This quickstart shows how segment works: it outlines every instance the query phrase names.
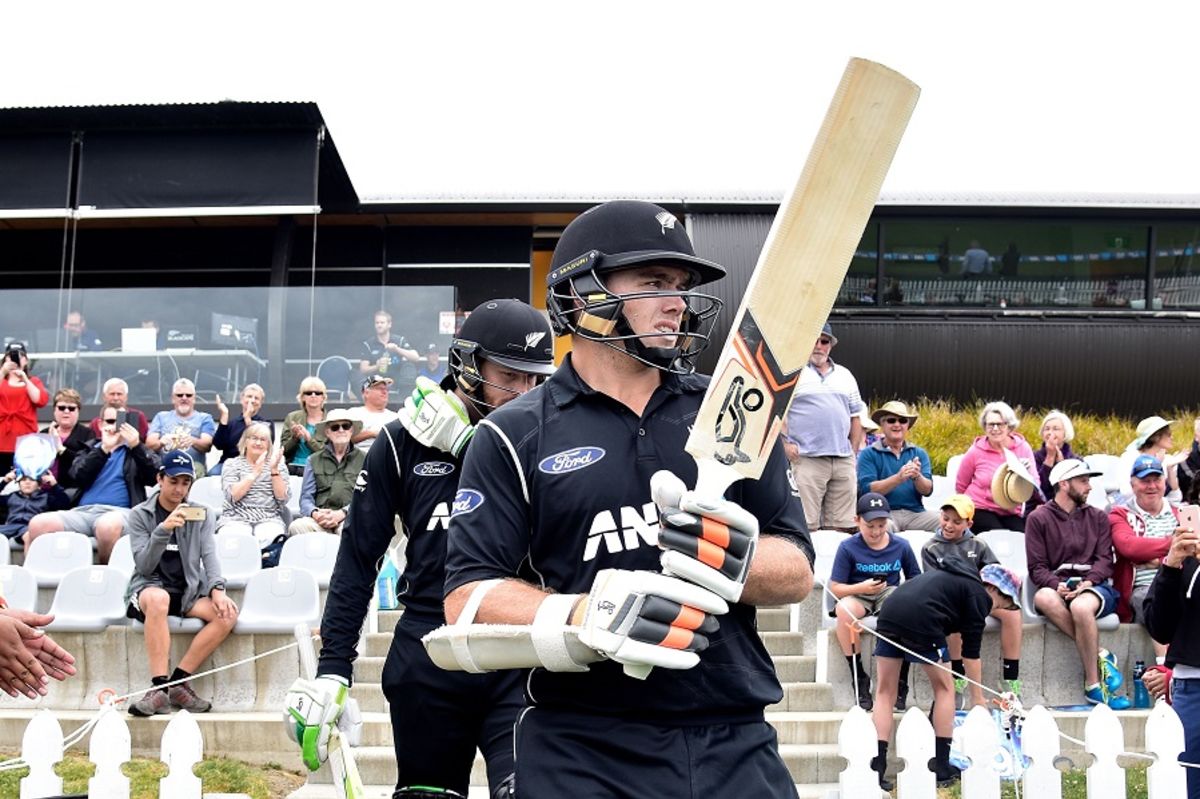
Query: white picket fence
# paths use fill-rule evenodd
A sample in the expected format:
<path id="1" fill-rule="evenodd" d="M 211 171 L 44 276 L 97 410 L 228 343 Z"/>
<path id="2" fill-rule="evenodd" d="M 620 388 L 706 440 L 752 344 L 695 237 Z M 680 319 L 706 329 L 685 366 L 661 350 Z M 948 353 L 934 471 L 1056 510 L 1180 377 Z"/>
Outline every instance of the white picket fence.
<path id="1" fill-rule="evenodd" d="M 1148 799 L 1180 799 L 1187 795 L 1185 767 L 1177 761 L 1184 749 L 1184 730 L 1178 717 L 1168 704 L 1159 701 L 1150 713 L 1145 725 L 1145 754 L 1154 758 L 1147 771 Z M 1086 776 L 1088 799 L 1126 799 L 1126 777 L 1117 757 L 1125 753 L 1122 724 L 1117 714 L 1105 705 L 1098 705 L 1088 714 L 1082 748 L 1094 757 Z M 1053 765 L 1063 750 L 1063 738 L 1051 712 L 1038 705 L 1028 712 L 1022 731 L 1023 754 L 1031 760 L 1020 781 L 1020 795 L 1032 799 L 1062 799 L 1062 773 Z M 897 799 L 934 799 L 936 793 L 935 776 L 925 765 L 934 757 L 935 738 L 932 726 L 922 710 L 910 707 L 896 729 L 894 754 L 906 764 L 896 777 Z M 988 710 L 978 706 L 969 713 L 960 730 L 960 750 L 972 763 L 962 774 L 962 799 L 1000 799 L 1001 776 L 992 764 L 999 750 L 996 724 Z M 869 765 L 877 753 L 875 729 L 869 714 L 857 707 L 850 710 L 839 728 L 838 753 L 847 760 L 847 768 L 840 774 L 838 795 L 846 799 L 879 795 L 878 777 Z"/>
<path id="2" fill-rule="evenodd" d="M 97 767 L 88 784 L 88 796 L 92 799 L 129 799 L 131 782 L 120 770 L 131 758 L 131 735 L 124 713 L 106 705 L 90 731 L 89 758 Z M 55 765 L 63 759 L 65 740 L 59 720 L 50 710 L 42 710 L 28 722 L 22 740 L 21 759 L 31 772 L 20 782 L 20 799 L 38 799 L 63 795 L 63 779 L 54 773 Z M 168 774 L 159 781 L 159 796 L 174 799 L 201 799 L 201 781 L 192 770 L 203 758 L 203 741 L 200 728 L 193 716 L 186 711 L 176 712 L 165 727 L 161 741 L 161 760 L 168 766 Z"/>

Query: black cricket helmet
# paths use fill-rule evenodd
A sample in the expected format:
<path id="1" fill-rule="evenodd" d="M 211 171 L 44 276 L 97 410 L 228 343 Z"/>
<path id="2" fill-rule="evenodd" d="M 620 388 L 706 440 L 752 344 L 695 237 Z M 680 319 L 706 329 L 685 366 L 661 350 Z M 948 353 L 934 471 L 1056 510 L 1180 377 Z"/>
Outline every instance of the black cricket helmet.
<path id="1" fill-rule="evenodd" d="M 554 251 L 548 282 L 547 306 L 556 335 L 572 334 L 606 344 L 648 365 L 673 373 L 688 374 L 695 370 L 695 358 L 706 348 L 722 303 L 718 298 L 694 291 L 697 286 L 720 279 L 726 272 L 720 265 L 697 256 L 682 223 L 675 216 L 654 203 L 622 200 L 608 202 L 585 211 L 566 227 Z M 622 311 L 626 300 L 677 295 L 686 302 L 675 347 L 648 347 L 641 339 L 662 333 L 635 334 Z M 693 277 L 685 289 L 617 294 L 607 290 L 603 275 L 627 268 L 650 264 L 677 267 L 688 271 Z"/>
<path id="2" fill-rule="evenodd" d="M 513 299 L 494 299 L 480 304 L 467 318 L 451 344 L 448 362 L 449 374 L 455 388 L 459 388 L 484 413 L 493 406 L 483 401 L 479 388 L 485 383 L 504 391 L 512 390 L 485 380 L 481 368 L 483 360 L 490 361 L 502 367 L 544 378 L 554 372 L 553 336 L 545 315 L 523 302 Z"/>

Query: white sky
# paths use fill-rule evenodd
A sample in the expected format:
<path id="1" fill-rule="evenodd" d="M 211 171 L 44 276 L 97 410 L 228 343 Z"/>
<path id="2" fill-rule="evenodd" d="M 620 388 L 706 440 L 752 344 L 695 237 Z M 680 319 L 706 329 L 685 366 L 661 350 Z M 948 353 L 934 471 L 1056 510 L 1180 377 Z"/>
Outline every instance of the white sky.
<path id="1" fill-rule="evenodd" d="M 1200 159 L 1197 154 L 1200 4 L 1144 0 L 1140 3 L 1012 2 L 652 2 L 645 0 L 354 3 L 348 2 L 62 3 L 25 1 L 26 9 L 5 5 L 5 45 L 0 51 L 0 106 L 279 100 L 316 100 L 361 197 L 537 197 L 778 195 L 798 172 L 848 56 L 859 55 L 898 69 L 923 87 L 922 97 L 885 186 L 885 192 L 1011 192 L 1200 193 Z"/>

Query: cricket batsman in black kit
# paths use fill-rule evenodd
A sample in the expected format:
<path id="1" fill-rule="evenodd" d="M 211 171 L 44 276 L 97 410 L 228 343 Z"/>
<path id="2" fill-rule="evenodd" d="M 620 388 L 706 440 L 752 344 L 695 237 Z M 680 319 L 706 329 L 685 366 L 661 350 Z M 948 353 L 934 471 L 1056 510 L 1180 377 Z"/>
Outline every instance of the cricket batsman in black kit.
<path id="1" fill-rule="evenodd" d="M 484 752 L 492 796 L 509 796 L 513 768 L 512 729 L 523 702 L 520 673 L 512 671 L 480 675 L 443 671 L 431 663 L 419 639 L 444 622 L 442 601 L 447 527 L 461 471 L 462 456 L 480 418 L 529 390 L 554 371 L 551 330 L 545 316 L 521 301 L 506 299 L 485 302 L 472 312 L 453 341 L 443 390 L 424 378 L 413 393 L 420 405 L 410 397 L 398 420 L 387 425 L 372 446 L 356 483 L 321 624 L 322 646 L 315 680 L 298 679 L 289 693 L 285 717 L 290 733 L 301 745 L 305 764 L 314 771 L 326 758 L 330 728 L 336 724 L 349 693 L 359 635 L 376 579 L 379 564 L 395 532 L 393 517 L 399 514 L 407 534 L 407 564 L 397 590 L 405 609 L 397 625 L 382 676 L 382 689 L 389 702 L 399 779 L 393 799 L 466 797 L 476 748 Z"/>
<path id="2" fill-rule="evenodd" d="M 720 302 L 694 289 L 725 275 L 722 267 L 696 256 L 681 221 L 650 202 L 616 201 L 594 207 L 567 226 L 553 255 L 547 303 L 556 331 L 572 335 L 572 354 L 545 384 L 499 409 L 479 424 L 466 459 L 452 517 L 446 568 L 446 636 L 471 619 L 515 636 L 510 643 L 465 638 L 454 642 L 458 667 L 466 669 L 498 668 L 497 646 L 533 653 L 523 711 L 515 732 L 516 792 L 523 799 L 794 797 L 796 790 L 763 709 L 783 696 L 771 659 L 755 630 L 755 606 L 801 601 L 812 587 L 812 549 L 799 499 L 790 489 L 782 447 L 777 443 L 761 479 L 738 482 L 721 498 L 683 490 L 696 482 L 697 464 L 683 449 L 709 379 L 693 374 L 695 359 L 707 342 Z"/>

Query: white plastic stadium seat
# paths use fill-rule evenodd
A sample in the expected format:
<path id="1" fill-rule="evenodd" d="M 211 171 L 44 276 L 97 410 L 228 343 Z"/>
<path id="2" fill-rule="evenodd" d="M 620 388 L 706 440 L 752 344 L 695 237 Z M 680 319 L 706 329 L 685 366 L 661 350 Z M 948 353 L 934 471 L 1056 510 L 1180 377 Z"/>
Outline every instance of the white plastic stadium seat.
<path id="1" fill-rule="evenodd" d="M 293 536 L 287 539 L 281 553 L 279 565 L 308 570 L 313 574 L 321 588 L 327 588 L 335 565 L 341 536 L 323 532 L 313 532 Z"/>
<path id="2" fill-rule="evenodd" d="M 314 628 L 320 621 L 319 590 L 316 579 L 306 570 L 279 566 L 261 571 L 249 580 L 235 630 L 238 633 L 291 633 L 298 622 Z"/>
<path id="3" fill-rule="evenodd" d="M 919 565 L 923 569 L 921 552 L 925 544 L 934 536 L 934 532 L 923 530 L 907 530 L 897 533 L 898 537 L 908 542 Z"/>
<path id="4" fill-rule="evenodd" d="M 810 534 L 816 557 L 816 561 L 813 566 L 814 584 L 824 585 L 827 583 L 832 569 L 833 561 L 840 543 L 849 536 L 845 533 L 834 530 L 817 530 Z"/>
<path id="5" fill-rule="evenodd" d="M 303 477 L 298 475 L 288 475 L 290 494 L 287 504 L 287 508 L 291 511 L 293 519 L 300 517 L 300 500 L 303 481 Z"/>
<path id="6" fill-rule="evenodd" d="M 131 541 L 128 535 L 122 535 L 115 544 L 110 556 L 108 565 L 121 571 L 128 578 L 132 576 L 135 570 L 135 565 L 131 549 Z"/>
<path id="7" fill-rule="evenodd" d="M 1122 474 L 1121 461 L 1117 455 L 1099 453 L 1086 456 L 1084 460 L 1091 469 L 1102 472 L 1103 476 L 1097 480 L 1107 493 L 1119 493 L 1123 485 L 1129 478 L 1129 474 Z"/>
<path id="8" fill-rule="evenodd" d="M 102 632 L 111 624 L 124 624 L 126 617 L 125 593 L 129 578 L 119 570 L 108 566 L 88 566 L 72 570 L 64 575 L 58 585 L 49 613 L 56 618 L 47 628 L 54 631 L 79 632 Z"/>
<path id="9" fill-rule="evenodd" d="M 78 568 L 93 565 L 92 539 L 79 533 L 61 531 L 46 534 L 34 539 L 27 552 L 24 565 L 33 573 L 40 587 L 55 587 L 66 573 Z"/>
<path id="10" fill-rule="evenodd" d="M 0 546 L 0 565 L 6 565 L 11 563 L 11 554 L 12 548 L 8 546 Z"/>
<path id="11" fill-rule="evenodd" d="M 966 453 L 952 456 L 948 459 L 947 466 L 947 476 L 951 482 L 952 490 L 958 473 L 959 466 Z"/>
<path id="12" fill-rule="evenodd" d="M 226 583 L 227 588 L 242 588 L 253 575 L 261 571 L 262 551 L 256 537 L 250 533 L 238 533 L 226 531 L 215 535 L 217 557 L 220 562 L 222 576 Z"/>
<path id="13" fill-rule="evenodd" d="M 14 565 L 0 566 L 0 589 L 9 607 L 15 609 L 33 611 L 37 603 L 38 591 L 37 581 L 32 572 L 22 566 Z"/>
<path id="14" fill-rule="evenodd" d="M 986 543 L 999 560 L 1001 564 L 1023 578 L 1027 575 L 1028 569 L 1025 545 L 1025 535 L 1019 532 L 1005 529 L 996 529 L 976 534 L 978 538 Z"/>
<path id="15" fill-rule="evenodd" d="M 932 476 L 933 488 L 930 495 L 922 498 L 922 503 L 925 510 L 936 513 L 940 511 L 944 500 L 954 493 L 954 478 L 936 474 Z"/>
<path id="16" fill-rule="evenodd" d="M 202 477 L 194 482 L 188 495 L 188 503 L 207 505 L 210 509 L 218 511 L 223 507 L 224 495 L 221 486 L 221 479 L 219 475 Z"/>

